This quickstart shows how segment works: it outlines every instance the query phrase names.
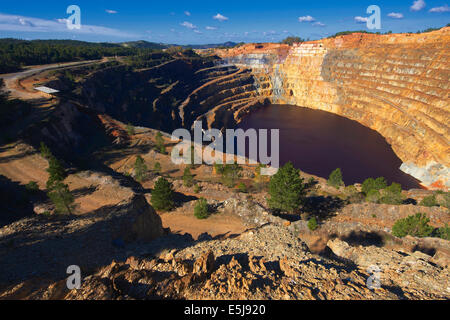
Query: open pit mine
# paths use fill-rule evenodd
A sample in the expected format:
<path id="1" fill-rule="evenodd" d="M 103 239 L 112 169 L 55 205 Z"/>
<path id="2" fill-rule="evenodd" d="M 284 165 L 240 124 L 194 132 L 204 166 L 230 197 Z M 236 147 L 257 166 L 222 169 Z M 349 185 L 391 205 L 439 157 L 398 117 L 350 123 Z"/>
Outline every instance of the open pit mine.
<path id="1" fill-rule="evenodd" d="M 425 188 L 438 189 L 448 189 L 450 185 L 450 156 L 449 135 L 450 111 L 449 106 L 450 62 L 450 27 L 433 32 L 420 34 L 398 34 L 382 35 L 357 33 L 349 35 L 298 44 L 291 46 L 280 44 L 250 44 L 231 49 L 215 50 L 217 54 L 228 64 L 250 69 L 255 80 L 254 85 L 258 98 L 266 97 L 271 103 L 294 105 L 331 112 L 356 121 L 380 133 L 391 145 L 393 150 L 403 162 L 401 170 L 419 180 Z M 247 107 L 242 107 L 234 113 L 236 118 L 250 111 Z M 226 104 L 216 108 L 227 108 Z M 244 93 L 238 93 L 244 97 Z"/>
<path id="2" fill-rule="evenodd" d="M 226 49 L 198 49 L 175 48 L 141 51 L 129 56 L 111 55 L 92 60 L 35 66 L 0 75 L 0 99 L 6 107 L 0 122 L 0 300 L 23 299 L 50 300 L 147 300 L 152 299 L 239 300 L 364 300 L 449 299 L 450 150 L 449 143 L 450 26 L 439 30 L 418 34 L 352 34 L 290 45 L 269 43 L 246 44 Z M 283 162 L 278 175 L 264 176 L 259 165 L 178 164 L 170 157 L 176 143 L 169 134 L 180 128 L 191 129 L 195 121 L 202 121 L 203 128 L 234 129 L 265 108 L 279 105 L 319 113 L 346 121 L 377 135 L 395 158 L 395 169 L 414 177 L 415 187 L 406 188 L 378 176 L 347 183 L 335 164 L 337 155 L 313 138 L 327 134 L 313 126 L 312 144 L 333 167 L 336 179 L 310 172 L 298 165 Z M 81 273 L 79 289 L 67 287 L 67 269 L 77 265 Z M 380 287 L 370 286 L 374 266 L 381 269 Z M 334 131 L 347 126 L 337 121 L 328 128 L 328 134 L 335 138 Z M 388 166 L 385 161 L 375 155 L 377 166 Z M 54 91 L 52 95 L 35 89 L 43 87 Z M 287 153 L 292 157 L 301 141 Z M 358 160 L 359 153 L 343 151 Z M 350 139 L 367 140 L 350 134 Z"/>

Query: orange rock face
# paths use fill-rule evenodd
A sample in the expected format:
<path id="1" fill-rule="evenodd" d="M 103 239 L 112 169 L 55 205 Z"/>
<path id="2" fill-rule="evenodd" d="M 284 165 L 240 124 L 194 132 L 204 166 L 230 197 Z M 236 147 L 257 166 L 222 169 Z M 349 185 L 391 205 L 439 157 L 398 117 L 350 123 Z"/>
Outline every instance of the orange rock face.
<path id="1" fill-rule="evenodd" d="M 450 118 L 449 95 L 450 63 L 450 27 L 436 31 L 420 34 L 401 34 L 381 35 L 357 33 L 339 37 L 297 44 L 291 46 L 276 44 L 250 44 L 227 50 L 217 50 L 216 54 L 234 64 L 251 68 L 257 82 L 259 95 L 269 98 L 274 103 L 285 103 L 327 111 L 355 120 L 383 135 L 403 162 L 402 170 L 419 179 L 427 187 L 445 189 L 450 188 L 450 165 L 449 128 Z"/>

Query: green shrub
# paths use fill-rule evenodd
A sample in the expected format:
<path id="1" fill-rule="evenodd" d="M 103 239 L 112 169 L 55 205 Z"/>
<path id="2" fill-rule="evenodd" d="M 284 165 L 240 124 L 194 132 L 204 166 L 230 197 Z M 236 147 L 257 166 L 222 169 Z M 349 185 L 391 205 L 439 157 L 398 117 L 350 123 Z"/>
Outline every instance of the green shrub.
<path id="1" fill-rule="evenodd" d="M 443 206 L 449 209 L 450 209 L 450 192 L 446 192 L 444 196 L 443 194 L 443 199 L 442 203 L 439 203 Z"/>
<path id="2" fill-rule="evenodd" d="M 385 179 L 386 178 L 380 177 L 376 179 L 370 178 L 369 178 L 364 181 L 362 185 L 362 192 L 367 196 L 371 190 L 376 190 L 378 191 L 386 188 L 387 187 L 387 183 Z"/>
<path id="3" fill-rule="evenodd" d="M 48 190 L 50 190 L 55 182 L 58 181 L 63 181 L 67 176 L 65 168 L 63 166 L 60 161 L 56 159 L 52 154 L 48 161 L 49 165 L 47 171 L 49 174 L 49 178 L 48 178 L 46 186 Z"/>
<path id="4" fill-rule="evenodd" d="M 336 168 L 330 175 L 328 181 L 327 180 L 328 185 L 338 188 L 344 185 L 342 173 L 340 168 Z"/>
<path id="5" fill-rule="evenodd" d="M 396 205 L 399 205 L 403 203 L 402 189 L 400 184 L 396 183 L 392 183 L 391 186 L 388 187 L 382 190 L 381 195 L 382 195 L 379 201 L 380 203 Z"/>
<path id="6" fill-rule="evenodd" d="M 318 224 L 316 218 L 314 217 L 312 218 L 308 221 L 307 227 L 308 225 L 309 230 L 314 231 L 318 228 Z"/>
<path id="7" fill-rule="evenodd" d="M 448 224 L 446 224 L 445 227 L 442 227 L 437 230 L 437 236 L 442 239 L 449 240 L 450 240 L 450 228 Z"/>
<path id="8" fill-rule="evenodd" d="M 358 192 L 357 188 L 353 185 L 352 185 L 345 187 L 345 190 L 344 191 L 347 196 L 351 196 L 358 193 Z"/>
<path id="9" fill-rule="evenodd" d="M 146 164 L 145 163 L 144 159 L 140 156 L 139 155 L 136 159 L 134 166 L 135 178 L 138 182 L 142 182 L 146 177 L 148 169 Z"/>
<path id="10" fill-rule="evenodd" d="M 160 131 L 158 131 L 155 138 L 156 147 L 159 153 L 160 152 L 162 154 L 166 154 L 166 150 L 163 137 Z"/>
<path id="11" fill-rule="evenodd" d="M 435 195 L 431 195 L 426 197 L 421 201 L 419 205 L 421 206 L 430 207 L 438 206 L 437 200 Z"/>
<path id="12" fill-rule="evenodd" d="M 290 36 L 281 41 L 282 44 L 287 44 L 291 46 L 295 43 L 300 43 L 305 41 L 305 40 L 299 37 L 295 36 Z"/>
<path id="13" fill-rule="evenodd" d="M 159 173 L 157 174 L 161 173 L 162 167 L 161 169 L 161 164 L 158 162 L 157 161 L 154 165 L 153 171 L 156 173 Z"/>
<path id="14" fill-rule="evenodd" d="M 241 176 L 242 166 L 241 168 L 238 164 L 234 163 L 235 164 L 227 164 L 223 167 L 222 174 L 222 183 L 226 186 L 230 188 L 234 188 L 236 184 L 236 180 Z"/>
<path id="15" fill-rule="evenodd" d="M 377 203 L 380 201 L 381 196 L 380 191 L 373 189 L 369 191 L 366 197 L 366 201 L 368 202 Z"/>
<path id="16" fill-rule="evenodd" d="M 202 189 L 201 190 L 201 185 L 200 187 L 197 183 L 194 187 L 194 193 L 196 194 L 200 193 Z"/>
<path id="17" fill-rule="evenodd" d="M 40 143 L 40 148 L 41 156 L 44 158 L 48 160 L 53 156 L 50 150 L 47 145 L 43 142 Z"/>
<path id="18" fill-rule="evenodd" d="M 154 188 L 151 193 L 152 197 L 151 198 L 151 203 L 154 208 L 159 211 L 169 211 L 174 208 L 174 204 L 173 197 L 174 195 L 173 184 L 164 178 L 162 177 L 156 181 Z"/>
<path id="19" fill-rule="evenodd" d="M 248 192 L 247 187 L 244 183 L 240 183 L 238 186 L 238 191 L 242 193 L 246 193 Z"/>
<path id="20" fill-rule="evenodd" d="M 188 187 L 192 187 L 194 184 L 194 177 L 191 172 L 189 167 L 186 167 L 184 171 L 183 178 L 183 182 L 184 186 Z"/>
<path id="21" fill-rule="evenodd" d="M 45 144 L 41 144 L 41 152 L 48 161 L 49 165 L 47 172 L 49 173 L 49 177 L 46 184 L 47 191 L 47 195 L 54 205 L 56 213 L 64 214 L 66 213 L 71 215 L 74 208 L 74 198 L 69 189 L 68 185 L 63 182 L 67 175 L 65 170 L 63 166 L 57 158 L 52 155 L 48 148 L 46 148 Z"/>
<path id="22" fill-rule="evenodd" d="M 32 181 L 31 181 L 26 185 L 25 186 L 26 190 L 31 193 L 35 193 L 35 192 L 39 191 L 39 187 L 37 183 L 38 182 Z"/>
<path id="23" fill-rule="evenodd" d="M 62 181 L 55 181 L 50 189 L 47 194 L 50 199 L 55 207 L 55 211 L 60 214 L 67 214 L 71 215 L 74 208 L 73 201 L 74 203 L 74 196 L 70 193 L 68 185 L 63 183 Z"/>
<path id="24" fill-rule="evenodd" d="M 426 214 L 418 213 L 416 215 L 412 215 L 406 218 L 398 220 L 394 225 L 392 231 L 394 236 L 402 238 L 408 235 L 416 237 L 427 237 L 432 235 L 434 228 L 429 225 L 430 220 L 427 218 Z"/>
<path id="25" fill-rule="evenodd" d="M 126 130 L 129 136 L 131 136 L 135 135 L 135 130 L 134 126 L 130 123 L 128 123 L 126 127 Z"/>
<path id="26" fill-rule="evenodd" d="M 224 171 L 224 165 L 219 163 L 215 163 L 214 166 L 215 171 L 217 175 L 222 175 Z"/>
<path id="27" fill-rule="evenodd" d="M 357 188 L 353 185 L 352 185 L 345 187 L 344 192 L 344 193 L 346 197 L 345 200 L 346 200 L 350 203 L 361 203 L 365 201 L 365 195 L 357 190 Z"/>
<path id="28" fill-rule="evenodd" d="M 285 212 L 292 213 L 300 207 L 304 201 L 306 193 L 306 189 L 302 179 L 299 174 L 299 170 L 294 167 L 291 162 L 289 162 L 279 169 L 277 173 L 273 175 L 269 183 L 269 192 L 270 198 L 268 199 L 268 203 L 271 209 Z"/>
<path id="29" fill-rule="evenodd" d="M 194 208 L 194 216 L 198 219 L 207 219 L 209 216 L 209 211 L 208 207 L 207 200 L 203 198 L 200 198 L 196 203 L 195 207 Z"/>

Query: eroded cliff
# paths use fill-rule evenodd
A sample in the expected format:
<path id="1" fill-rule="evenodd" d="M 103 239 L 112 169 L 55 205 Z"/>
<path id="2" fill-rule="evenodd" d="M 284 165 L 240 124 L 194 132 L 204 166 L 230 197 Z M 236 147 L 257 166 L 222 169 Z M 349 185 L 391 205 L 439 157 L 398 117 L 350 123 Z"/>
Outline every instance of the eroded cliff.
<path id="1" fill-rule="evenodd" d="M 276 44 L 250 44 L 227 50 L 217 50 L 216 53 L 228 62 L 242 68 L 251 68 L 255 77 L 258 94 L 269 99 L 274 103 L 283 103 L 327 111 L 355 120 L 383 135 L 403 162 L 402 170 L 418 179 L 426 186 L 432 188 L 450 188 L 449 121 L 450 117 L 449 94 L 450 64 L 449 60 L 450 28 L 444 28 L 438 31 L 420 34 L 398 34 L 392 35 L 356 34 L 298 44 L 292 46 Z"/>

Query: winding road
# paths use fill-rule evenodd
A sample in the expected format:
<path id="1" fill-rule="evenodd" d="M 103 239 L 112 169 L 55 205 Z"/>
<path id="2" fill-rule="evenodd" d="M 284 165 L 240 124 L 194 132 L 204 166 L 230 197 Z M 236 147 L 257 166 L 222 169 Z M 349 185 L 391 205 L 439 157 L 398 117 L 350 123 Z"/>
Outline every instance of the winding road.
<path id="1" fill-rule="evenodd" d="M 109 59 L 105 58 L 104 59 L 98 60 L 81 61 L 77 62 L 61 63 L 26 67 L 25 70 L 15 73 L 5 74 L 0 74 L 0 78 L 4 79 L 5 85 L 5 89 L 10 92 L 10 97 L 20 99 L 27 100 L 31 99 L 42 98 L 42 94 L 37 91 L 29 91 L 24 88 L 20 85 L 20 81 L 25 79 L 36 75 L 45 71 L 62 69 L 66 68 L 92 64 L 103 62 L 107 61 Z"/>

